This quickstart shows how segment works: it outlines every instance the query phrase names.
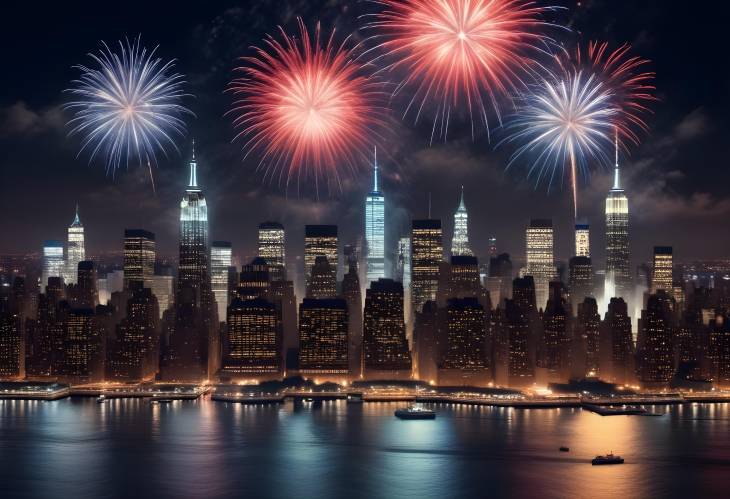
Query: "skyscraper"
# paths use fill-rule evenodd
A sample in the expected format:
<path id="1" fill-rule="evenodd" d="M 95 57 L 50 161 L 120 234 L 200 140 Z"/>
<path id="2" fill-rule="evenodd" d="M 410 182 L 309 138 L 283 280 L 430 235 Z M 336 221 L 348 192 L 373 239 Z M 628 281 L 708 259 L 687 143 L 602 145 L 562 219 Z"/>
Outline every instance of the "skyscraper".
<path id="1" fill-rule="evenodd" d="M 336 276 L 338 267 L 338 231 L 336 225 L 305 225 L 305 245 L 304 254 L 305 276 L 305 285 L 308 285 L 314 263 L 317 256 L 326 256 L 330 265 L 334 268 Z"/>
<path id="2" fill-rule="evenodd" d="M 229 274 L 229 268 L 232 264 L 232 247 L 230 242 L 224 241 L 214 241 L 211 246 L 211 288 L 216 301 L 219 321 L 225 320 L 226 312 L 229 302 L 229 284 L 228 280 Z"/>
<path id="3" fill-rule="evenodd" d="M 674 345 L 673 341 L 676 330 L 673 311 L 674 301 L 666 291 L 660 290 L 655 294 L 650 295 L 639 322 L 639 336 L 637 342 L 638 373 L 643 386 L 665 386 L 670 380 L 674 372 Z"/>
<path id="4" fill-rule="evenodd" d="M 125 229 L 124 234 L 124 253 L 123 257 L 124 279 L 124 287 L 128 290 L 130 281 L 137 281 L 146 282 L 150 280 L 154 274 L 154 270 L 156 254 L 156 243 L 154 233 L 141 229 Z"/>
<path id="5" fill-rule="evenodd" d="M 322 256 L 317 256 L 315 260 L 307 287 L 306 292 L 306 297 L 316 299 L 336 298 L 337 294 L 337 284 L 335 271 L 329 263 L 326 257 Z"/>
<path id="6" fill-rule="evenodd" d="M 459 205 L 454 215 L 454 229 L 451 247 L 451 252 L 452 256 L 469 256 L 474 255 L 469 246 L 468 233 L 468 216 L 464 201 L 464 191 L 462 186 Z"/>
<path id="7" fill-rule="evenodd" d="M 43 264 L 40 291 L 45 291 L 48 285 L 48 277 L 63 277 L 65 273 L 64 250 L 63 244 L 61 241 L 53 240 L 46 240 L 43 245 Z"/>
<path id="8" fill-rule="evenodd" d="M 165 358 L 163 373 L 166 379 L 177 380 L 196 381 L 207 378 L 216 371 L 219 358 L 217 320 L 217 308 L 213 306 L 214 299 L 212 294 L 210 273 L 209 256 L 207 203 L 197 182 L 197 166 L 194 150 L 190 164 L 189 184 L 180 204 L 180 248 L 174 324 Z"/>
<path id="9" fill-rule="evenodd" d="M 374 168 L 373 190 L 366 195 L 365 208 L 365 236 L 367 251 L 367 272 L 366 274 L 368 283 L 375 280 L 385 277 L 385 199 L 382 193 L 379 189 L 378 180 L 378 172 L 377 155 L 375 155 Z"/>
<path id="10" fill-rule="evenodd" d="M 425 302 L 431 300 L 435 300 L 438 287 L 439 265 L 443 258 L 443 249 L 441 221 L 432 219 L 412 220 L 411 253 L 411 300 L 413 313 L 420 312 Z"/>
<path id="11" fill-rule="evenodd" d="M 555 268 L 553 246 L 553 230 L 552 221 L 548 219 L 533 219 L 526 231 L 526 275 L 531 275 L 535 281 L 536 302 L 537 308 L 546 308 L 549 293 L 549 283 L 555 276 Z"/>
<path id="12" fill-rule="evenodd" d="M 411 239 L 408 237 L 400 237 L 398 245 L 398 252 L 396 268 L 396 279 L 403 283 L 404 289 L 408 292 L 410 291 L 411 275 Z"/>
<path id="13" fill-rule="evenodd" d="M 403 287 L 401 283 L 390 279 L 380 279 L 371 283 L 366 295 L 364 313 L 363 342 L 363 357 L 364 373 L 366 378 L 397 379 L 410 379 L 412 364 L 406 336 L 403 305 Z"/>
<path id="14" fill-rule="evenodd" d="M 446 321 L 445 342 L 442 361 L 439 366 L 439 385 L 456 385 L 483 386 L 487 384 L 491 377 L 488 371 L 489 365 L 486 352 L 486 317 L 484 308 L 475 297 L 449 298 L 446 310 Z"/>
<path id="15" fill-rule="evenodd" d="M 68 228 L 67 237 L 67 246 L 66 269 L 64 278 L 67 284 L 75 284 L 77 279 L 77 273 L 78 263 L 85 260 L 84 229 L 79 217 L 78 205 L 76 205 L 76 210 L 74 219 L 72 223 Z"/>
<path id="16" fill-rule="evenodd" d="M 653 264 L 651 282 L 651 293 L 653 294 L 660 290 L 664 290 L 671 295 L 673 290 L 673 249 L 669 246 L 654 246 Z"/>
<path id="17" fill-rule="evenodd" d="M 234 298 L 228 308 L 227 324 L 228 348 L 223 363 L 223 371 L 227 376 L 238 377 L 270 377 L 279 373 L 281 369 L 281 338 L 277 326 L 277 313 L 274 304 L 265 298 L 257 298 L 249 300 Z"/>
<path id="18" fill-rule="evenodd" d="M 600 373 L 602 379 L 622 384 L 630 383 L 635 381 L 634 368 L 634 348 L 630 317 L 627 305 L 623 298 L 610 298 L 605 318 L 601 325 L 599 344 Z"/>
<path id="19" fill-rule="evenodd" d="M 589 224 L 575 224 L 575 256 L 584 257 L 590 257 L 590 247 Z"/>
<path id="20" fill-rule="evenodd" d="M 300 336 L 299 369 L 303 375 L 318 375 L 340 378 L 349 373 L 348 341 L 348 322 L 347 305 L 344 299 L 327 299 L 321 300 L 305 298 L 299 308 L 299 330 Z"/>
<path id="21" fill-rule="evenodd" d="M 628 301 L 632 290 L 632 283 L 630 267 L 629 238 L 629 214 L 628 199 L 620 182 L 620 174 L 618 160 L 618 147 L 616 143 L 616 157 L 614 175 L 614 184 L 606 199 L 605 211 L 606 219 L 606 271 L 604 289 L 604 299 L 608 300 L 612 297 L 622 297 Z"/>
<path id="22" fill-rule="evenodd" d="M 582 303 L 584 298 L 594 296 L 593 277 L 593 272 L 591 258 L 586 256 L 574 256 L 569 261 L 569 282 L 571 303 L 573 310 L 577 310 L 578 304 Z"/>
<path id="23" fill-rule="evenodd" d="M 347 304 L 348 312 L 348 333 L 349 349 L 348 351 L 350 370 L 351 375 L 355 378 L 359 378 L 362 373 L 362 354 L 363 332 L 363 307 L 356 255 L 353 254 L 348 257 L 348 271 L 345 275 L 342 282 L 342 294 Z"/>
<path id="24" fill-rule="evenodd" d="M 262 257 L 270 267 L 270 276 L 273 281 L 286 279 L 285 272 L 286 259 L 285 250 L 285 233 L 283 225 L 277 222 L 262 222 L 258 228 L 258 256 Z"/>

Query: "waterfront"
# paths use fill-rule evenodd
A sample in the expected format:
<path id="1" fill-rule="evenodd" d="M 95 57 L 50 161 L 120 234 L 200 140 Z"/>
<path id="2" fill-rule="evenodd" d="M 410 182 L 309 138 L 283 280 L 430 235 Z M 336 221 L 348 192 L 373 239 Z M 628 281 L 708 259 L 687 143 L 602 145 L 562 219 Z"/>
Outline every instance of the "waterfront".
<path id="1" fill-rule="evenodd" d="M 410 497 L 431 498 L 479 496 L 546 497 L 711 497 L 724 495 L 730 466 L 730 404 L 690 404 L 656 407 L 667 414 L 661 417 L 622 416 L 602 417 L 577 408 L 523 409 L 435 404 L 438 415 L 436 421 L 399 421 L 392 414 L 402 403 L 349 404 L 339 401 L 251 406 L 210 401 L 209 397 L 157 406 L 141 399 L 119 399 L 98 405 L 92 398 L 69 398 L 53 402 L 0 400 L 0 487 L 2 498 L 71 497 L 318 497 Z M 626 458 L 625 466 L 593 467 L 588 463 L 593 456 L 613 450 Z M 562 444 L 571 447 L 568 454 L 557 451 Z"/>

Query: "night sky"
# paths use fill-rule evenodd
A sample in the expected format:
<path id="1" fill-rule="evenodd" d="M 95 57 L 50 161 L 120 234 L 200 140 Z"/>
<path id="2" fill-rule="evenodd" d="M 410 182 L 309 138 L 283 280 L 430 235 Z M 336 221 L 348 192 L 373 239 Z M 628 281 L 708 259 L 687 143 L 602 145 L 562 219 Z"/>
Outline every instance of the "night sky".
<path id="1" fill-rule="evenodd" d="M 316 198 L 312 190 L 285 193 L 278 185 L 264 184 L 253 159 L 243 163 L 240 144 L 232 143 L 233 131 L 226 113 L 232 98 L 222 92 L 231 77 L 236 57 L 252 54 L 250 48 L 280 24 L 292 33 L 300 15 L 310 27 L 319 18 L 326 30 L 335 25 L 342 37 L 357 30 L 359 14 L 373 7 L 354 0 L 253 2 L 58 2 L 51 7 L 29 2 L 4 7 L 0 43 L 3 70 L 0 103 L 0 253 L 39 252 L 43 239 L 63 239 L 77 201 L 86 230 L 87 254 L 120 249 L 124 227 L 154 230 L 161 254 L 176 254 L 179 201 L 186 185 L 190 138 L 195 137 L 199 168 L 198 178 L 209 203 L 211 239 L 231 240 L 239 257 L 254 255 L 257 223 L 270 219 L 282 221 L 288 231 L 288 252 L 302 254 L 304 223 L 337 223 L 344 243 L 362 233 L 363 199 L 371 183 L 368 165 L 344 185 L 342 192 Z M 630 41 L 636 54 L 651 59 L 659 98 L 647 120 L 651 129 L 629 158 L 623 158 L 625 184 L 631 205 L 632 252 L 635 264 L 648 258 L 653 245 L 673 245 L 678 261 L 730 257 L 730 127 L 728 101 L 730 78 L 727 68 L 727 14 L 718 3 L 679 4 L 671 1 L 589 1 L 563 3 L 569 9 L 553 18 L 573 30 L 563 37 L 568 44 L 598 39 L 615 45 Z M 429 191 L 432 195 L 432 214 L 444 220 L 448 240 L 461 184 L 465 185 L 472 246 L 479 257 L 485 254 L 489 235 L 497 236 L 499 249 L 524 258 L 524 228 L 531 217 L 552 217 L 556 227 L 557 257 L 568 259 L 573 246 L 571 196 L 567 185 L 534 188 L 520 169 L 504 173 L 510 148 L 494 148 L 483 132 L 474 139 L 465 127 L 454 126 L 447 141 L 429 145 L 429 125 L 401 119 L 395 112 L 396 132 L 381 155 L 390 239 L 408 230 L 411 218 L 426 217 Z M 181 155 L 173 154 L 156 169 L 157 195 L 152 194 L 146 170 L 135 166 L 107 177 L 103 163 L 88 164 L 88 156 L 76 157 L 80 139 L 66 137 L 63 90 L 78 73 L 72 65 L 88 62 L 87 53 L 98 49 L 101 39 L 111 44 L 124 37 L 141 35 L 145 46 L 160 45 L 159 55 L 179 60 L 175 69 L 187 75 L 187 90 L 196 97 L 186 102 L 198 117 L 188 121 L 188 137 L 180 142 Z M 611 182 L 611 172 L 595 170 L 591 178 L 580 182 L 580 213 L 592 226 L 592 249 L 599 268 L 603 267 L 603 200 Z"/>

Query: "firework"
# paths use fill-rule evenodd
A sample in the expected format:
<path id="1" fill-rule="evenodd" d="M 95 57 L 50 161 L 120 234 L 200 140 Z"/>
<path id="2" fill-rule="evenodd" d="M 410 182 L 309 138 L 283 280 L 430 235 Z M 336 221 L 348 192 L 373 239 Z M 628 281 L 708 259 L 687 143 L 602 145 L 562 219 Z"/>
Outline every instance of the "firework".
<path id="1" fill-rule="evenodd" d="M 157 162 L 157 153 L 166 154 L 166 147 L 173 147 L 176 151 L 175 138 L 185 133 L 185 123 L 182 118 L 186 114 L 193 114 L 180 103 L 186 95 L 183 90 L 183 76 L 173 72 L 174 61 L 165 62 L 155 56 L 156 48 L 149 52 L 141 46 L 139 37 L 134 41 L 119 42 L 119 52 L 114 52 L 103 42 L 100 52 L 89 54 L 94 63 L 91 68 L 83 65 L 76 66 L 82 73 L 67 91 L 75 99 L 63 107 L 74 112 L 73 118 L 68 122 L 71 136 L 76 135 L 82 136 L 80 153 L 90 150 L 90 163 L 98 154 L 103 156 L 108 173 L 114 174 L 121 165 L 127 166 L 130 159 L 135 157 L 141 164 L 146 163 L 151 172 L 151 165 Z"/>
<path id="2" fill-rule="evenodd" d="M 574 213 L 577 217 L 577 180 L 578 170 L 587 175 L 589 162 L 593 161 L 607 165 L 610 161 L 608 152 L 613 144 L 614 123 L 621 111 L 613 102 L 612 88 L 594 75 L 586 75 L 579 71 L 568 71 L 559 77 L 544 79 L 526 99 L 524 105 L 507 126 L 509 134 L 505 141 L 522 143 L 509 160 L 508 167 L 524 156 L 532 156 L 528 176 L 536 175 L 536 185 L 546 177 L 550 186 L 558 173 L 562 177 L 563 171 L 568 167 L 573 197 Z"/>
<path id="3" fill-rule="evenodd" d="M 533 74 L 538 64 L 535 59 L 554 43 L 545 33 L 547 28 L 555 26 L 543 20 L 543 16 L 557 8 L 537 6 L 535 2 L 518 0 L 372 0 L 384 7 L 366 27 L 376 32 L 372 38 L 388 63 L 387 71 L 405 74 L 395 92 L 409 87 L 412 95 L 403 116 L 414 110 L 416 123 L 425 108 L 434 110 L 432 139 L 437 130 L 445 137 L 452 111 L 466 111 L 470 118 L 473 137 L 475 114 L 489 131 L 487 108 L 492 108 L 501 124 L 500 100 L 525 89 L 524 76 Z"/>
<path id="4" fill-rule="evenodd" d="M 303 22 L 299 19 L 300 40 L 288 35 L 280 28 L 281 41 L 270 36 L 265 39 L 265 48 L 256 48 L 255 56 L 241 58 L 243 65 L 235 70 L 243 75 L 233 80 L 227 89 L 237 97 L 230 112 L 234 116 L 233 123 L 237 131 L 236 139 L 242 139 L 246 156 L 256 150 L 260 155 L 260 167 L 268 178 L 278 176 L 280 184 L 285 178 L 287 186 L 292 178 L 313 177 L 318 192 L 320 182 L 341 184 L 341 174 L 352 171 L 365 162 L 374 144 L 380 142 L 387 125 L 385 104 L 387 95 L 384 85 L 358 58 L 359 46 L 348 48 L 348 38 L 338 45 L 334 41 L 334 31 L 326 40 L 322 39 L 319 23 L 311 38 Z"/>
<path id="5" fill-rule="evenodd" d="M 655 88 L 653 84 L 655 74 L 643 70 L 650 61 L 630 54 L 631 46 L 626 44 L 611 52 L 607 43 L 593 41 L 588 44 L 587 49 L 583 51 L 578 47 L 573 58 L 564 63 L 567 67 L 593 74 L 611 88 L 611 102 L 617 108 L 618 112 L 613 121 L 619 136 L 619 140 L 625 145 L 626 140 L 638 145 L 639 139 L 637 131 L 646 131 L 648 127 L 642 116 L 650 111 L 647 104 L 657 100 L 653 95 Z"/>

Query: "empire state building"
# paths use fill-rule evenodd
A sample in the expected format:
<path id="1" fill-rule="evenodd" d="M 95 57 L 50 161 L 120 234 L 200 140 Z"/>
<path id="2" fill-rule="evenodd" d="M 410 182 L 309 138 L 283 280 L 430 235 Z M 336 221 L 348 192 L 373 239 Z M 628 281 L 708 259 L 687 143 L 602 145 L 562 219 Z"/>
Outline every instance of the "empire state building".
<path id="1" fill-rule="evenodd" d="M 627 300 L 631 298 L 632 282 L 630 268 L 629 235 L 629 214 L 628 199 L 621 185 L 618 157 L 618 144 L 616 139 L 615 150 L 614 184 L 606 199 L 605 211 L 606 219 L 606 269 L 604 289 L 604 298 L 606 302 L 614 297 L 621 297 Z"/>

